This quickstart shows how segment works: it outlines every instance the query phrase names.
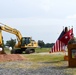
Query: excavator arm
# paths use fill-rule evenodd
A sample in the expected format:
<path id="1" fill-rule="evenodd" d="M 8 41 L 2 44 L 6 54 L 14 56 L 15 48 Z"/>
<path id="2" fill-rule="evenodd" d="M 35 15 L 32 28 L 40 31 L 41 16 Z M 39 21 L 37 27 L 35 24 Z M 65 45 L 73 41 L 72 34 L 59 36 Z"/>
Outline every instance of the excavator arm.
<path id="1" fill-rule="evenodd" d="M 0 29 L 1 30 L 5 31 L 6 32 L 12 33 L 12 34 L 16 35 L 18 41 L 18 45 L 22 44 L 21 43 L 22 36 L 20 32 L 16 29 L 10 27 L 4 24 L 0 23 L 1 24 Z M 3 25 L 3 26 L 2 27 L 2 25 Z"/>

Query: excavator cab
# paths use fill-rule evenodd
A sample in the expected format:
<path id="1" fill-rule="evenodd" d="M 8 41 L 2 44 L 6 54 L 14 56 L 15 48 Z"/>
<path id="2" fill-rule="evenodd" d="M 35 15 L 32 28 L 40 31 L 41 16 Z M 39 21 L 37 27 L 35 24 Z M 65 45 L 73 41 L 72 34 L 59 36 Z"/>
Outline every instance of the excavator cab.
<path id="1" fill-rule="evenodd" d="M 35 47 L 36 49 L 38 45 L 37 42 L 36 43 L 33 39 L 32 41 L 32 37 L 22 37 L 21 44 L 21 50 L 24 51 L 25 51 L 25 53 L 29 54 L 30 53 L 34 53 L 35 51 Z"/>
<path id="2" fill-rule="evenodd" d="M 27 46 L 30 42 L 31 44 L 31 38 L 29 37 L 22 37 L 21 46 L 25 46 L 26 45 Z"/>

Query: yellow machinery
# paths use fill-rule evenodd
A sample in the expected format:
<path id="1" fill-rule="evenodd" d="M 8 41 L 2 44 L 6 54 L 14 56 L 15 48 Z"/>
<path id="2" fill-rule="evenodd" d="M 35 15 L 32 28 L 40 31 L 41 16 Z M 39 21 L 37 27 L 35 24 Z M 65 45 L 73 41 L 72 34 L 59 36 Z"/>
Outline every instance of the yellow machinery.
<path id="1" fill-rule="evenodd" d="M 11 33 L 15 35 L 16 35 L 18 42 L 18 44 L 16 44 L 14 49 L 12 50 L 11 51 L 12 54 L 22 54 L 24 50 L 26 54 L 27 52 L 27 54 L 35 52 L 35 48 L 38 47 L 38 43 L 31 39 L 33 38 L 29 37 L 22 37 L 21 33 L 16 29 L 10 27 L 4 24 L 0 23 L 1 24 L 0 29 L 0 33 L 3 29 L 3 31 Z M 1 41 L 0 46 L 2 43 L 2 37 L 0 37 L 0 43 Z M 0 34 L 2 35 L 1 32 Z"/>
<path id="2" fill-rule="evenodd" d="M 5 54 L 3 44 L 3 39 L 1 29 L 0 31 L 0 54 Z"/>

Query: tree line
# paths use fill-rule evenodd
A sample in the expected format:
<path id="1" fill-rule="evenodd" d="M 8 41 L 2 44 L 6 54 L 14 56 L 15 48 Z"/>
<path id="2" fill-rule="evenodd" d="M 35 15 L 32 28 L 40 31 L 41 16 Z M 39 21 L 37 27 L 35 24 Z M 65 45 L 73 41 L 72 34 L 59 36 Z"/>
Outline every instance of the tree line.
<path id="1" fill-rule="evenodd" d="M 41 48 L 50 48 L 55 44 L 53 43 L 46 43 L 42 40 L 38 40 L 38 46 Z M 12 37 L 9 41 L 8 39 L 4 45 L 5 46 L 12 47 L 13 49 L 16 43 L 16 39 L 12 39 Z"/>
<path id="2" fill-rule="evenodd" d="M 55 44 L 53 43 L 44 43 L 44 41 L 42 40 L 38 40 L 38 46 L 41 48 L 50 48 Z"/>

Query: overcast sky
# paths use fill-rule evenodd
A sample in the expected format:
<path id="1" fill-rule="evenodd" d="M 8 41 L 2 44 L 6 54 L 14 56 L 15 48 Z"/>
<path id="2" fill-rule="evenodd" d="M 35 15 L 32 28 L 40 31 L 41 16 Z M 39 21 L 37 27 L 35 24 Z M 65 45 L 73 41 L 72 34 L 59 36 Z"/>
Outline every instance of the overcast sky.
<path id="1" fill-rule="evenodd" d="M 76 37 L 76 0 L 0 0 L 0 22 L 17 29 L 20 31 L 23 36 L 31 36 L 34 40 L 39 41 L 37 40 L 42 40 L 46 43 L 51 43 L 56 41 L 63 28 L 63 26 L 68 26 L 72 27 L 73 25 L 74 30 L 74 34 Z M 16 38 L 15 35 L 10 34 L 5 32 L 3 32 L 4 41 L 5 40 L 9 40 L 11 38 Z"/>

